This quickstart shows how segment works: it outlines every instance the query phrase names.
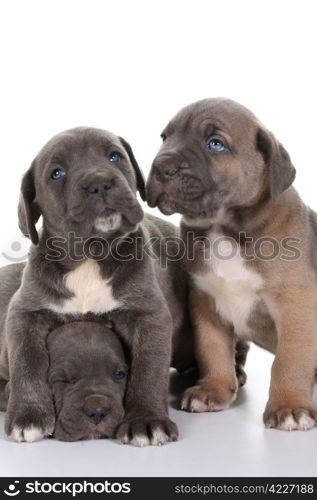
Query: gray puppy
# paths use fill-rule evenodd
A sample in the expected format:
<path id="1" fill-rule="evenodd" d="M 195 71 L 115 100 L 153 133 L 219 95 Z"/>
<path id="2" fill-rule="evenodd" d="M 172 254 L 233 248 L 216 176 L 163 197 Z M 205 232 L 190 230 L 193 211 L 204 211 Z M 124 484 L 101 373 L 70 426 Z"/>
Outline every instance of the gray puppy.
<path id="1" fill-rule="evenodd" d="M 108 438 L 115 437 L 115 433 L 124 416 L 124 398 L 127 380 L 128 366 L 123 347 L 118 337 L 112 329 L 101 323 L 84 321 L 66 324 L 49 333 L 47 341 L 50 362 L 49 373 L 49 384 L 52 388 L 56 412 L 56 423 L 53 437 L 63 441 L 72 441 L 85 439 Z"/>
<path id="2" fill-rule="evenodd" d="M 48 380 L 53 393 L 56 415 L 56 423 L 54 433 L 55 438 L 62 441 L 73 441 L 87 439 L 112 438 L 124 416 L 124 399 L 128 370 L 127 362 L 123 347 L 116 333 L 105 324 L 85 321 L 66 324 L 56 329 L 47 336 L 47 343 L 49 358 L 49 365 Z M 9 390 L 2 385 L 0 389 L 0 408 L 3 412 L 6 408 Z"/>
<path id="3" fill-rule="evenodd" d="M 54 437 L 63 441 L 108 437 L 113 437 L 124 416 L 124 403 L 128 372 L 130 371 L 131 361 L 122 337 L 106 316 L 87 315 L 87 320 L 78 322 L 65 323 L 48 334 L 46 342 L 49 357 L 48 382 L 53 394 L 55 406 L 56 418 Z M 11 264 L 0 269 L 0 340 L 1 352 L 5 354 L 4 343 L 4 323 L 10 301 L 14 293 L 19 289 L 25 264 Z M 181 371 L 194 365 L 192 341 L 190 336 L 185 337 L 173 343 L 173 355 L 171 364 Z M 6 369 L 7 365 L 2 359 L 0 370 L 0 410 L 6 411 L 9 395 L 9 374 Z M 246 378 L 243 368 L 247 353 L 240 348 L 236 356 L 236 373 L 241 386 Z M 94 320 L 88 322 L 88 317 Z"/>
<path id="4" fill-rule="evenodd" d="M 23 178 L 19 208 L 19 227 L 33 242 L 21 285 L 10 302 L 4 335 L 1 342 L 1 377 L 10 381 L 10 394 L 5 426 L 7 434 L 17 441 L 34 441 L 52 433 L 56 424 L 52 393 L 47 381 L 49 361 L 45 342 L 49 332 L 65 323 L 86 319 L 90 315 L 110 317 L 128 348 L 131 360 L 131 369 L 126 394 L 124 419 L 117 432 L 117 437 L 123 442 L 137 445 L 158 444 L 177 439 L 177 428 L 167 415 L 167 397 L 170 365 L 173 351 L 181 352 L 179 369 L 192 365 L 192 349 L 187 305 L 187 276 L 180 263 L 169 258 L 168 254 L 177 255 L 179 240 L 175 226 L 150 216 L 145 216 L 135 194 L 137 190 L 145 197 L 144 180 L 130 147 L 123 139 L 103 130 L 88 128 L 78 128 L 61 133 L 49 141 L 40 152 Z M 44 226 L 38 235 L 35 225 L 42 214 Z"/>

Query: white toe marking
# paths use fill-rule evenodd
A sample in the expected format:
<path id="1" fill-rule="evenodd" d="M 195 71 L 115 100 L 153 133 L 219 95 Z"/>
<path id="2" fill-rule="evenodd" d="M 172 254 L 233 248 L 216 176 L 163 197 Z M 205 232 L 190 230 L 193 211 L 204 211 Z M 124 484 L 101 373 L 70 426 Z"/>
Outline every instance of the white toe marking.
<path id="1" fill-rule="evenodd" d="M 121 439 L 121 443 L 124 444 L 128 444 L 129 442 L 129 438 L 127 434 L 125 434 Z"/>
<path id="2" fill-rule="evenodd" d="M 280 425 L 280 429 L 282 430 L 289 431 L 296 430 L 297 428 L 297 424 L 292 415 L 288 415 L 285 419 Z"/>
<path id="3" fill-rule="evenodd" d="M 167 442 L 169 439 L 166 433 L 160 429 L 158 428 L 153 431 L 153 435 L 151 439 L 151 444 L 155 446 L 160 446 Z"/>
<path id="4" fill-rule="evenodd" d="M 293 416 L 291 415 L 287 416 L 283 423 L 278 427 L 282 430 L 290 431 L 297 430 L 299 430 L 306 431 L 310 429 L 315 426 L 315 420 L 307 414 L 306 413 L 302 413 L 299 418 L 297 423 L 295 420 Z"/>
<path id="5" fill-rule="evenodd" d="M 23 436 L 22 429 L 19 427 L 14 427 L 11 433 L 10 438 L 15 441 L 18 442 L 23 442 Z"/>
<path id="6" fill-rule="evenodd" d="M 208 404 L 203 403 L 203 402 L 198 399 L 194 398 L 191 403 L 190 408 L 191 412 L 198 412 L 196 413 L 205 412 L 213 412 L 220 411 L 229 407 L 231 405 L 229 404 L 221 406 L 220 406 L 212 402 Z"/>
<path id="7" fill-rule="evenodd" d="M 305 431 L 310 429 L 315 426 L 315 420 L 308 415 L 307 414 L 303 414 L 299 417 L 298 428 L 299 430 L 303 430 Z"/>
<path id="8" fill-rule="evenodd" d="M 44 437 L 44 435 L 41 429 L 31 426 L 33 427 L 26 428 L 24 431 L 24 440 L 29 443 L 40 440 Z"/>
<path id="9" fill-rule="evenodd" d="M 187 408 L 187 403 L 188 405 L 187 399 L 183 398 L 182 402 L 181 403 L 181 410 L 186 410 Z"/>
<path id="10" fill-rule="evenodd" d="M 150 445 L 150 441 L 148 437 L 145 435 L 136 435 L 129 443 L 133 445 L 139 447 L 149 446 Z"/>
<path id="11" fill-rule="evenodd" d="M 204 403 L 198 399 L 194 398 L 191 402 L 190 409 L 192 412 L 196 412 L 201 413 L 199 412 L 204 412 L 208 411 L 208 406 Z"/>

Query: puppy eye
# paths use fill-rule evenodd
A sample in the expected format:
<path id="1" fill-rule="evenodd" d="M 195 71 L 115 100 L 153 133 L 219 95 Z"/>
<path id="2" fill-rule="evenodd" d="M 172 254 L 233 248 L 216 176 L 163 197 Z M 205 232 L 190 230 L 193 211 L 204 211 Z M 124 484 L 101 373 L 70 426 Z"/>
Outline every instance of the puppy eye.
<path id="1" fill-rule="evenodd" d="M 163 142 L 166 140 L 166 135 L 167 134 L 163 133 L 159 136 L 161 137 Z"/>
<path id="2" fill-rule="evenodd" d="M 118 381 L 122 380 L 126 378 L 126 375 L 124 371 L 120 370 L 118 371 L 114 374 L 114 378 L 117 382 Z"/>
<path id="3" fill-rule="evenodd" d="M 225 145 L 224 144 L 220 139 L 216 138 L 212 138 L 207 144 L 208 148 L 212 151 L 219 152 L 223 151 L 225 149 Z"/>
<path id="4" fill-rule="evenodd" d="M 74 379 L 59 379 L 61 380 L 57 380 L 56 382 L 61 383 L 67 385 L 71 385 L 76 383 L 76 380 Z"/>
<path id="5" fill-rule="evenodd" d="M 112 151 L 114 152 L 111 152 L 109 158 L 111 162 L 120 162 L 122 158 L 122 156 L 119 152 L 115 151 Z"/>
<path id="6" fill-rule="evenodd" d="M 54 169 L 51 175 L 51 179 L 56 180 L 60 179 L 61 178 L 66 175 L 66 173 L 64 169 L 60 167 Z"/>

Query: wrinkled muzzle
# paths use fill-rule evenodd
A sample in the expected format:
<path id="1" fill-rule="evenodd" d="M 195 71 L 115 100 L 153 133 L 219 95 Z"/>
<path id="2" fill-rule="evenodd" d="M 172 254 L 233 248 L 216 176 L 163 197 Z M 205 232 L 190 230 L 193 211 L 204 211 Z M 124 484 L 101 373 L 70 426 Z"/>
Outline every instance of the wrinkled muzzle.
<path id="1" fill-rule="evenodd" d="M 143 218 L 143 211 L 141 206 L 137 199 L 135 191 L 129 186 L 128 182 L 123 175 L 119 173 L 96 170 L 87 174 L 76 183 L 73 193 L 73 199 L 69 213 L 69 220 L 75 223 L 93 227 L 101 232 L 115 231 L 123 227 L 133 229 Z"/>
<path id="2" fill-rule="evenodd" d="M 177 155 L 159 155 L 153 162 L 148 180 L 146 186 L 146 193 L 147 201 L 150 207 L 158 206 L 165 215 L 169 215 L 175 212 L 186 213 L 193 211 L 191 210 L 199 211 L 200 201 L 205 192 L 205 187 L 199 177 L 194 174 L 188 163 L 179 159 Z"/>
<path id="3" fill-rule="evenodd" d="M 54 433 L 55 438 L 62 441 L 73 441 L 87 439 L 93 439 L 110 438 L 114 437 L 116 429 L 122 420 L 124 415 L 124 411 L 122 403 L 116 395 L 89 394 L 85 396 L 78 391 L 63 398 L 62 406 L 57 416 L 56 425 Z"/>

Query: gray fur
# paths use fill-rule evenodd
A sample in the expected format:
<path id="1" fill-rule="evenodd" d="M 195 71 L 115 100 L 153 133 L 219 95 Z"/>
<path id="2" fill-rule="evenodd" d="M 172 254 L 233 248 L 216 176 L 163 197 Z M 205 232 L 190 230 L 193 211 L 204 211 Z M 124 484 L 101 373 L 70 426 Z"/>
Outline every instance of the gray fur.
<path id="1" fill-rule="evenodd" d="M 167 269 L 163 269 L 158 258 L 158 245 L 154 247 L 152 257 L 147 255 L 141 260 L 137 260 L 136 237 L 141 238 L 144 245 L 153 234 L 163 241 L 167 235 L 176 246 L 177 230 L 170 224 L 150 216 L 143 217 L 143 211 L 136 197 L 136 188 L 144 192 L 141 174 L 130 147 L 123 140 L 105 131 L 87 128 L 77 128 L 60 134 L 47 143 L 37 156 L 23 179 L 19 209 L 20 227 L 34 242 L 23 274 L 22 283 L 10 302 L 5 327 L 2 332 L 1 371 L 5 380 L 10 380 L 10 395 L 6 420 L 6 432 L 14 438 L 18 432 L 19 440 L 26 440 L 29 428 L 38 428 L 40 436 L 51 434 L 54 430 L 55 418 L 52 394 L 47 378 L 49 361 L 46 345 L 47 334 L 66 323 L 91 319 L 90 314 L 60 314 L 55 311 L 63 302 L 72 298 L 72 294 L 65 284 L 65 277 L 83 263 L 76 256 L 83 251 L 84 243 L 75 245 L 74 236 L 91 240 L 89 259 L 97 262 L 100 275 L 106 281 L 110 279 L 114 298 L 121 306 L 110 311 L 108 315 L 114 323 L 130 353 L 131 369 L 125 403 L 125 418 L 117 433 L 118 438 L 126 442 L 135 442 L 135 436 L 145 434 L 148 441 L 158 428 L 169 441 L 177 438 L 177 428 L 169 419 L 167 413 L 167 397 L 170 362 L 182 369 L 192 365 L 193 352 L 190 336 L 190 325 L 187 309 L 187 276 L 180 263 L 168 261 Z M 97 217 L 105 217 L 114 212 L 122 214 L 122 223 L 115 231 L 103 232 L 93 227 Z M 53 237 L 65 238 L 59 245 L 60 251 L 65 254 L 63 259 L 47 260 L 47 241 Z M 95 197 L 87 190 L 91 183 L 101 180 L 112 188 Z M 102 260 L 97 260 L 95 250 L 100 250 L 100 240 L 104 250 L 115 239 L 118 243 L 111 255 L 104 254 Z M 49 177 L 56 165 L 66 169 L 66 177 L 55 181 Z M 111 150 L 122 154 L 122 161 L 115 165 L 108 160 Z M 35 223 L 41 214 L 43 218 L 43 227 L 38 235 Z M 167 246 L 159 249 L 166 259 Z"/>

